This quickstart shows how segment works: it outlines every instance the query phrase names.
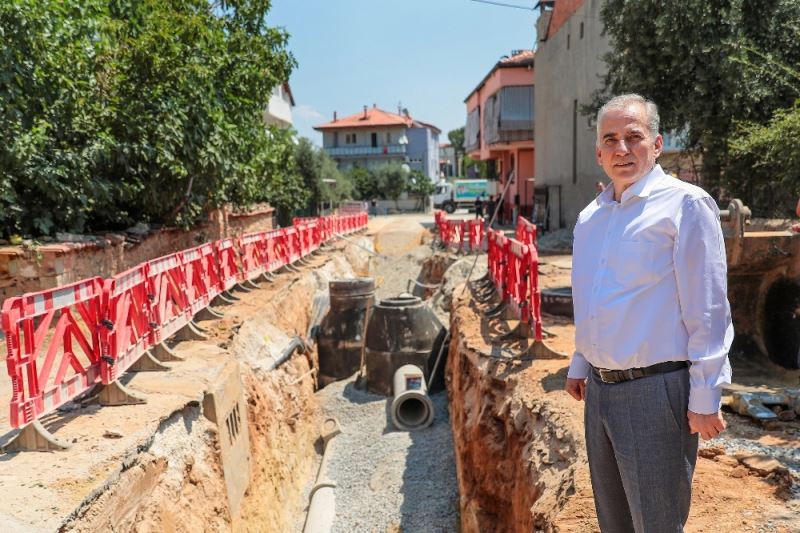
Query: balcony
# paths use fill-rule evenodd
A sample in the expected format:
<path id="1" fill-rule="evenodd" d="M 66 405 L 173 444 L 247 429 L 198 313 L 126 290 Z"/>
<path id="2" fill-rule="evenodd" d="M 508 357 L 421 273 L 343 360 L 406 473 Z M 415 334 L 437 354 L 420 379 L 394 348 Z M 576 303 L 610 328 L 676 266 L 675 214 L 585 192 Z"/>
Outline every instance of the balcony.
<path id="1" fill-rule="evenodd" d="M 403 155 L 407 154 L 407 145 L 401 144 L 392 144 L 377 147 L 365 146 L 326 147 L 324 148 L 328 155 L 332 157 L 351 157 L 380 156 Z"/>

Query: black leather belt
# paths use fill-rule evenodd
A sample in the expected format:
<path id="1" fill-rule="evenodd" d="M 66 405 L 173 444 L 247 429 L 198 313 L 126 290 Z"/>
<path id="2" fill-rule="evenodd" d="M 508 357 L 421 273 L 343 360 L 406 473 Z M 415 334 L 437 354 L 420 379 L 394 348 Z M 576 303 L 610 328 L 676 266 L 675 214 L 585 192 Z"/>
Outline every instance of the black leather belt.
<path id="1" fill-rule="evenodd" d="M 688 367 L 688 361 L 668 361 L 645 367 L 620 370 L 605 369 L 592 367 L 602 382 L 607 383 L 617 383 L 636 379 L 657 374 L 672 372 Z"/>

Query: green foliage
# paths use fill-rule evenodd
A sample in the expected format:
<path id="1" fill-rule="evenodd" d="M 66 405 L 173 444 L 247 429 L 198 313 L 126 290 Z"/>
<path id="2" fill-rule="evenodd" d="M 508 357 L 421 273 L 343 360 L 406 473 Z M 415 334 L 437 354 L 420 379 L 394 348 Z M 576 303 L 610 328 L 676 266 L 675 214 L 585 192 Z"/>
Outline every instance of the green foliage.
<path id="1" fill-rule="evenodd" d="M 369 169 L 360 167 L 353 167 L 347 171 L 346 175 L 353 184 L 355 188 L 356 195 L 359 199 L 366 200 L 370 200 L 374 198 L 383 198 L 382 187 L 378 182 L 376 173 Z"/>
<path id="2" fill-rule="evenodd" d="M 406 192 L 408 192 L 409 196 L 416 198 L 418 201 L 416 206 L 420 209 L 424 209 L 427 202 L 427 198 L 435 191 L 435 184 L 422 172 L 418 170 L 412 170 L 408 179 Z"/>
<path id="3" fill-rule="evenodd" d="M 47 234 L 57 230 L 79 231 L 118 227 L 138 220 L 190 224 L 213 207 L 228 204 L 241 208 L 260 201 L 270 201 L 282 211 L 302 206 L 307 194 L 294 164 L 294 146 L 289 132 L 265 128 L 260 119 L 275 85 L 288 79 L 295 61 L 286 49 L 288 34 L 264 23 L 270 4 L 267 0 L 223 1 L 217 6 L 204 0 L 114 0 L 12 0 L 0 4 L 0 30 L 5 41 L 0 63 L 0 218 L 6 233 Z"/>
<path id="4" fill-rule="evenodd" d="M 769 215 L 787 217 L 793 216 L 794 208 L 800 193 L 800 99 L 793 107 L 777 111 L 768 124 L 746 123 L 740 124 L 729 144 L 731 160 L 728 172 L 731 186 L 738 191 L 746 191 L 745 197 L 750 204 L 764 207 L 763 212 Z M 748 175 L 771 176 L 768 181 L 747 179 Z"/>
<path id="5" fill-rule="evenodd" d="M 790 106 L 798 94 L 788 81 L 783 70 L 775 68 L 773 64 L 800 65 L 800 4 L 795 0 L 778 0 L 767 2 L 751 0 L 606 0 L 601 15 L 612 49 L 605 57 L 608 67 L 604 89 L 595 97 L 594 110 L 610 95 L 637 91 L 659 104 L 663 131 L 687 131 L 688 148 L 702 151 L 704 179 L 711 184 L 719 183 L 721 178 L 728 179 L 728 185 L 739 183 L 743 177 L 730 174 L 740 168 L 729 168 L 729 138 L 735 130 L 737 120 L 763 124 L 779 109 Z M 750 172 L 750 179 L 769 180 L 771 175 Z"/>
<path id="6" fill-rule="evenodd" d="M 379 168 L 376 173 L 376 180 L 381 187 L 382 195 L 383 199 L 390 199 L 396 202 L 407 189 L 408 183 L 409 173 L 398 164 L 389 164 Z"/>
<path id="7" fill-rule="evenodd" d="M 355 187 L 349 176 L 340 173 L 334 161 L 329 157 L 325 151 L 315 146 L 307 138 L 300 138 L 295 151 L 295 157 L 305 190 L 309 193 L 310 210 L 314 214 L 318 213 L 323 204 L 331 205 L 353 197 Z M 334 180 L 335 184 L 324 181 L 325 180 Z"/>

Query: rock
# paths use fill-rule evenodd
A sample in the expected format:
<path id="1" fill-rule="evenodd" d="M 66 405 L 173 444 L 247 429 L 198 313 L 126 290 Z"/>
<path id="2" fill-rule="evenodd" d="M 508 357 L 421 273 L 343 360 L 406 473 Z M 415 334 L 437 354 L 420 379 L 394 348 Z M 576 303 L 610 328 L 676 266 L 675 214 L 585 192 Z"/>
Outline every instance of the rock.
<path id="1" fill-rule="evenodd" d="M 764 455 L 753 455 L 738 458 L 743 465 L 760 476 L 764 477 L 774 473 L 783 475 L 789 470 L 777 460 L 771 457 Z"/>
<path id="2" fill-rule="evenodd" d="M 106 429 L 104 432 L 103 436 L 106 438 L 110 438 L 115 439 L 122 438 L 123 436 L 122 432 L 117 429 Z"/>
<path id="3" fill-rule="evenodd" d="M 712 447 L 703 448 L 698 451 L 698 455 L 703 458 L 712 459 L 720 455 L 724 455 L 725 453 L 724 449 L 718 446 L 710 446 Z"/>
<path id="4" fill-rule="evenodd" d="M 779 420 L 786 422 L 795 420 L 798 417 L 794 410 L 790 409 L 786 409 L 778 412 L 778 416 Z"/>
<path id="5" fill-rule="evenodd" d="M 749 472 L 748 469 L 743 466 L 739 465 L 731 471 L 730 476 L 734 478 L 742 478 L 747 476 Z"/>
<path id="6" fill-rule="evenodd" d="M 727 455 L 718 455 L 713 458 L 716 462 L 727 465 L 732 467 L 736 467 L 739 465 L 739 461 L 735 457 Z"/>

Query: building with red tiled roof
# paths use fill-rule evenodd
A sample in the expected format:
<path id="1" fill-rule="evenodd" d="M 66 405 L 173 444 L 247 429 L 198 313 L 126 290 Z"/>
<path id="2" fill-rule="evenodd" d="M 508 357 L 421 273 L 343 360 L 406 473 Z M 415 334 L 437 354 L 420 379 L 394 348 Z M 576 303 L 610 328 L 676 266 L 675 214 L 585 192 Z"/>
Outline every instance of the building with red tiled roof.
<path id="1" fill-rule="evenodd" d="M 336 162 L 339 170 L 346 171 L 354 167 L 375 168 L 389 164 L 407 164 L 411 170 L 419 170 L 433 180 L 438 178 L 439 158 L 438 140 L 441 130 L 434 125 L 412 118 L 406 109 L 396 114 L 380 109 L 375 104 L 371 107 L 365 106 L 361 112 L 338 118 L 336 111 L 332 121 L 313 127 L 323 133 L 323 148 Z"/>
<path id="2" fill-rule="evenodd" d="M 500 59 L 466 98 L 467 122 L 465 129 L 465 150 L 472 159 L 488 162 L 489 175 L 482 177 L 498 179 L 498 193 L 512 177 L 516 177 L 507 190 L 502 213 L 506 219 L 511 219 L 514 213 L 527 214 L 533 206 L 534 182 L 534 50 L 515 50 L 511 54 Z"/>

